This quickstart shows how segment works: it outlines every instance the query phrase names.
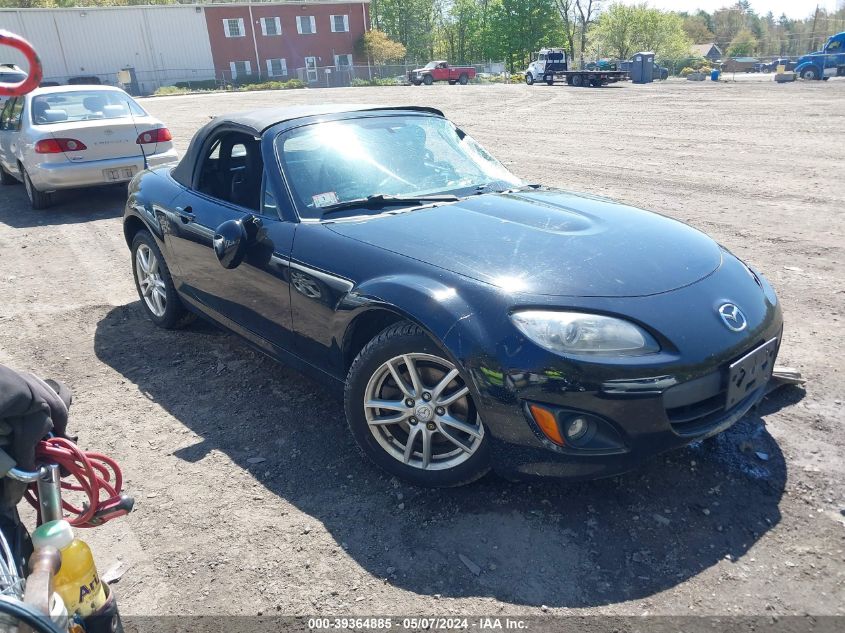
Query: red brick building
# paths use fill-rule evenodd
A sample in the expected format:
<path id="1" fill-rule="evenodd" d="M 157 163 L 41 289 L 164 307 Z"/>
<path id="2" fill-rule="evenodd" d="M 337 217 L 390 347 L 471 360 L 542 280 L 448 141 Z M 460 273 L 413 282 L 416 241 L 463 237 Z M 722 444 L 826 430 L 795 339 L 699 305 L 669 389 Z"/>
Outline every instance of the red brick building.
<path id="1" fill-rule="evenodd" d="M 335 0 L 304 0 L 297 2 L 204 5 L 204 11 L 215 70 L 218 78 L 236 80 L 243 77 L 259 75 L 263 78 L 284 79 L 298 76 L 297 69 L 302 69 L 301 78 L 311 83 L 325 82 L 326 67 L 332 72 L 343 73 L 343 67 L 367 61 L 354 58 L 356 43 L 369 28 L 369 0 L 346 2 Z"/>

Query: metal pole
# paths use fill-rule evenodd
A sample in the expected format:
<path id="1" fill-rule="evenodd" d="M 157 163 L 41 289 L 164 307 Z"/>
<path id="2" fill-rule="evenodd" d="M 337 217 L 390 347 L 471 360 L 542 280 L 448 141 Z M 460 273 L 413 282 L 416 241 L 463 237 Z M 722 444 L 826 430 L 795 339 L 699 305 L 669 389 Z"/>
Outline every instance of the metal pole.
<path id="1" fill-rule="evenodd" d="M 41 518 L 42 523 L 62 519 L 63 517 L 61 491 L 60 469 L 57 464 L 44 464 L 41 469 L 42 473 L 37 482 L 37 487 Z"/>

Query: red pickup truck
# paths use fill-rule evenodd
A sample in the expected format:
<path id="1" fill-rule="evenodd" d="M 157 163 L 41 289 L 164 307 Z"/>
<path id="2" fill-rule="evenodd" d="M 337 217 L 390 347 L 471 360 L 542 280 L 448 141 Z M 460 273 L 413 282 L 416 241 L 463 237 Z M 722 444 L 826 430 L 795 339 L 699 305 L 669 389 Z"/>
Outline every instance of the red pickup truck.
<path id="1" fill-rule="evenodd" d="M 417 86 L 423 84 L 430 85 L 437 81 L 447 81 L 452 85 L 458 83 L 465 86 L 476 74 L 475 68 L 471 67 L 452 67 L 445 61 L 432 61 L 422 68 L 409 71 L 408 76 L 410 82 Z"/>

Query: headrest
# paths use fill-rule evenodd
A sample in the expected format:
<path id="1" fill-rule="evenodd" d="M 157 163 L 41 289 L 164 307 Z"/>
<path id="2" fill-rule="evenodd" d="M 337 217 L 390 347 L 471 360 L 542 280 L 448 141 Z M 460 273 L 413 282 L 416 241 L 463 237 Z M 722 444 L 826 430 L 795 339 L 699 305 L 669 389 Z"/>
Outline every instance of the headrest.
<path id="1" fill-rule="evenodd" d="M 67 112 L 65 110 L 57 109 L 47 109 L 38 117 L 47 122 L 59 122 L 66 121 L 68 118 Z"/>
<path id="2" fill-rule="evenodd" d="M 110 105 L 107 105 L 102 108 L 103 115 L 107 118 L 119 117 L 128 114 L 128 110 L 126 106 L 122 104 L 114 104 Z"/>

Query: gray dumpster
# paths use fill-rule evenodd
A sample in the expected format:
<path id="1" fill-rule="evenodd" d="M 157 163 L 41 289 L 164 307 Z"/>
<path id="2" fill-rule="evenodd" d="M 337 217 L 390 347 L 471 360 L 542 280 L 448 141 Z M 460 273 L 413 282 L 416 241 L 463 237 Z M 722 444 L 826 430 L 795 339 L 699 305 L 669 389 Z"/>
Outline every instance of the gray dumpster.
<path id="1" fill-rule="evenodd" d="M 654 53 L 650 52 L 639 52 L 632 57 L 630 75 L 633 83 L 649 83 L 653 81 L 654 63 Z"/>

